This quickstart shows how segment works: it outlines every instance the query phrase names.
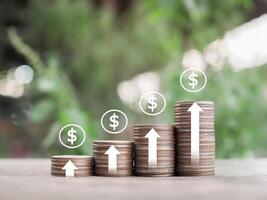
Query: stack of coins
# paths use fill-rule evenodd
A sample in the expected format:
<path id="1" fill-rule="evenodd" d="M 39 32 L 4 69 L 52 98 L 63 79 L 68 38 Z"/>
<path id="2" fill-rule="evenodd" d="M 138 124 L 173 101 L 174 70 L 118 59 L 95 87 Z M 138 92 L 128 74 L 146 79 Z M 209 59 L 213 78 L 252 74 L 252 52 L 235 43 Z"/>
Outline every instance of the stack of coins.
<path id="1" fill-rule="evenodd" d="M 136 175 L 141 176 L 170 176 L 174 175 L 175 155 L 175 148 L 174 139 L 173 126 L 167 125 L 158 125 L 140 124 L 138 125 L 134 125 L 133 129 L 134 135 L 135 159 L 134 167 Z M 156 162 L 149 158 L 149 152 L 151 157 L 154 153 L 149 151 L 153 151 L 153 149 L 156 148 Z M 156 131 L 156 134 L 152 132 L 149 131 Z M 151 146 L 149 150 L 149 142 Z M 154 148 L 152 145 L 156 145 Z"/>
<path id="2" fill-rule="evenodd" d="M 133 161 L 133 142 L 131 141 L 125 141 L 105 140 L 98 140 L 93 142 L 93 146 L 94 168 L 94 175 L 99 176 L 130 176 L 132 175 Z"/>
<path id="3" fill-rule="evenodd" d="M 92 174 L 92 157 L 88 156 L 78 155 L 59 155 L 55 156 L 52 156 L 51 159 L 51 174 L 55 176 L 68 176 L 65 168 L 63 170 L 64 166 L 68 166 L 70 168 L 74 168 L 71 170 L 74 170 L 74 176 L 81 177 L 87 176 L 91 176 Z M 71 165 L 69 161 L 73 162 L 71 163 Z"/>
<path id="4" fill-rule="evenodd" d="M 214 118 L 214 103 L 209 101 L 200 101 L 196 102 L 190 101 L 184 101 L 180 102 L 176 102 L 174 106 L 174 123 L 176 139 L 176 171 L 177 175 L 186 176 L 193 176 L 214 175 L 215 161 L 215 141 Z M 195 133 L 192 128 L 192 133 L 191 132 L 191 116 L 192 112 L 198 112 L 194 114 L 197 116 L 199 112 L 199 127 L 198 125 L 199 131 L 199 138 L 195 139 L 195 141 L 191 141 L 191 134 L 196 134 Z M 197 156 L 192 154 L 191 147 L 191 142 L 199 144 L 197 147 L 198 151 L 199 152 Z M 196 111 L 188 110 L 194 103 L 198 103 L 197 104 L 202 110 L 197 109 Z M 195 144 L 192 148 L 196 148 Z M 197 130 L 196 127 L 193 129 Z"/>

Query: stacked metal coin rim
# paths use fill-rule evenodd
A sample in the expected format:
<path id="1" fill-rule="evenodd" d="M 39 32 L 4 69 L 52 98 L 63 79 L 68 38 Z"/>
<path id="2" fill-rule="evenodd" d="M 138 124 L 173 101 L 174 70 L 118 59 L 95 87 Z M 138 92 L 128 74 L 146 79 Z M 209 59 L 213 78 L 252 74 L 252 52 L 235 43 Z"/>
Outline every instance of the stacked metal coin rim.
<path id="1" fill-rule="evenodd" d="M 97 140 L 93 142 L 93 146 L 94 168 L 94 175 L 99 176 L 131 176 L 133 172 L 133 141 L 111 140 Z M 117 156 L 117 167 L 116 171 L 109 171 L 108 166 L 108 155 L 104 153 L 113 145 L 119 152 Z"/>
<path id="2" fill-rule="evenodd" d="M 175 140 L 174 139 L 173 126 L 164 124 L 135 124 L 133 127 L 134 140 L 135 158 L 134 167 L 135 171 L 135 175 L 142 176 L 174 176 L 175 154 L 174 145 Z M 157 165 L 153 166 L 149 165 L 148 158 L 148 138 L 145 137 L 146 135 L 152 128 L 157 132 L 160 137 L 157 140 Z"/>
<path id="3" fill-rule="evenodd" d="M 214 103 L 210 101 L 184 101 L 180 102 L 176 102 L 174 108 L 174 123 L 176 139 L 176 172 L 178 175 L 189 176 L 214 175 L 215 163 L 215 141 L 214 118 Z M 200 119 L 199 126 L 200 124 L 199 149 L 199 158 L 198 163 L 192 165 L 191 156 L 191 114 L 188 110 L 192 105 L 193 103 L 197 103 L 200 107 L 203 110 L 199 112 Z"/>
<path id="4" fill-rule="evenodd" d="M 91 176 L 92 174 L 92 160 L 93 160 L 91 156 L 79 155 L 56 155 L 51 157 L 51 174 L 55 176 L 62 176 L 64 177 L 66 172 L 62 168 L 70 161 L 76 166 L 77 170 L 74 171 L 74 176 L 76 177 L 80 177 Z"/>

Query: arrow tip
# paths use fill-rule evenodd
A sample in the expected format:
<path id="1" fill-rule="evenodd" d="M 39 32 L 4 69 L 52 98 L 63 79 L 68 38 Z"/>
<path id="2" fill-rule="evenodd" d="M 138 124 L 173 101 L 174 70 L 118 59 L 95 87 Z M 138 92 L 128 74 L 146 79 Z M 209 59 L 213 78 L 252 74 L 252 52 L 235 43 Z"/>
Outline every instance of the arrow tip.
<path id="1" fill-rule="evenodd" d="M 149 137 L 154 138 L 159 138 L 160 136 L 153 127 L 145 136 L 145 138 L 151 138 Z"/>
<path id="2" fill-rule="evenodd" d="M 203 111 L 201 107 L 195 102 L 194 102 L 187 111 L 192 112 L 196 111 L 199 112 Z"/>
<path id="3" fill-rule="evenodd" d="M 116 148 L 114 145 L 111 145 L 109 148 L 104 154 L 120 154 L 120 153 Z"/>
<path id="4" fill-rule="evenodd" d="M 77 170 L 78 169 L 73 163 L 70 159 L 64 166 L 62 169 L 65 170 L 71 169 L 72 170 Z"/>

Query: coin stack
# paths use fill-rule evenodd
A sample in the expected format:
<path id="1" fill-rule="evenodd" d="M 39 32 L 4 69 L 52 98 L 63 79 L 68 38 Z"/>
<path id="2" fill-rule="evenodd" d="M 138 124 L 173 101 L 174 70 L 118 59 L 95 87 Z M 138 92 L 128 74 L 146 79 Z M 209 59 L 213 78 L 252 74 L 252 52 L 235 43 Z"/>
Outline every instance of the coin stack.
<path id="1" fill-rule="evenodd" d="M 135 158 L 134 168 L 135 170 L 135 174 L 139 176 L 170 176 L 174 175 L 175 155 L 175 148 L 174 139 L 173 126 L 167 125 L 160 125 L 138 124 L 133 127 L 134 136 Z M 156 163 L 151 164 L 149 160 L 149 137 L 157 137 L 156 145 Z M 149 131 L 155 131 L 153 136 L 153 132 L 152 133 Z"/>
<path id="2" fill-rule="evenodd" d="M 174 122 L 176 142 L 176 171 L 177 175 L 188 176 L 193 176 L 214 175 L 215 161 L 215 141 L 214 118 L 214 103 L 209 101 L 200 101 L 196 102 L 190 101 L 184 101 L 180 102 L 176 102 L 174 106 Z M 191 119 L 192 109 L 188 110 L 195 103 L 195 105 L 198 110 L 194 111 L 199 113 L 199 141 L 197 146 L 192 147 L 197 149 L 199 153 L 196 157 L 191 152 Z M 193 131 L 192 134 L 196 134 Z M 198 141 L 198 139 L 192 142 Z"/>
<path id="3" fill-rule="evenodd" d="M 66 170 L 64 169 L 62 169 L 70 163 L 67 162 L 71 161 L 72 163 L 70 167 L 76 168 L 72 170 L 74 170 L 74 176 L 78 177 L 91 176 L 92 174 L 92 158 L 91 156 L 75 155 L 58 155 L 56 156 L 52 156 L 51 159 L 51 174 L 55 176 L 66 176 Z"/>
<path id="4" fill-rule="evenodd" d="M 131 176 L 132 174 L 133 162 L 133 150 L 132 152 L 133 146 L 133 142 L 131 141 L 125 141 L 105 140 L 97 140 L 93 142 L 93 146 L 94 168 L 94 175 L 99 176 Z M 115 168 L 114 169 L 114 164 L 115 164 Z"/>

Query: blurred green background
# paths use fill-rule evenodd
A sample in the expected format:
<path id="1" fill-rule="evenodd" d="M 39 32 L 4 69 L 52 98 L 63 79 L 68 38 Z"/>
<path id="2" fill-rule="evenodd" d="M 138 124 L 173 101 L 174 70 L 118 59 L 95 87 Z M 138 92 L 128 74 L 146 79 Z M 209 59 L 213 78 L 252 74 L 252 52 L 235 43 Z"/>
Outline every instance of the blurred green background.
<path id="1" fill-rule="evenodd" d="M 0 146 L 0 157 L 44 157 L 56 154 L 78 153 L 87 154 L 91 152 L 92 139 L 104 138 L 131 139 L 131 124 L 136 123 L 172 123 L 174 101 L 183 100 L 212 100 L 216 104 L 216 155 L 220 158 L 258 156 L 266 156 L 267 126 L 267 69 L 263 62 L 251 67 L 237 70 L 227 58 L 227 50 L 218 45 L 224 42 L 225 33 L 266 13 L 267 5 L 264 1 L 241 0 L 223 1 L 201 0 L 79 0 L 55 0 L 51 1 L 31 0 L 3 0 L 0 5 Z M 138 100 L 145 89 L 157 89 L 167 98 L 167 109 L 158 117 L 146 117 L 138 108 Z M 179 85 L 179 76 L 187 65 L 203 68 L 208 76 L 208 84 L 201 93 L 188 93 Z M 100 124 L 101 115 L 107 110 L 113 108 L 121 109 L 127 114 L 130 122 L 129 127 L 125 132 L 115 136 L 111 136 L 102 130 Z M 77 123 L 85 129 L 88 135 L 86 143 L 76 150 L 68 150 L 58 143 L 58 132 L 61 127 L 70 123 Z M 34 72 L 33 81 L 27 85 L 14 82 L 14 70 L 23 63 L 31 66 Z M 257 54 L 251 55 L 254 60 L 258 59 Z"/>

